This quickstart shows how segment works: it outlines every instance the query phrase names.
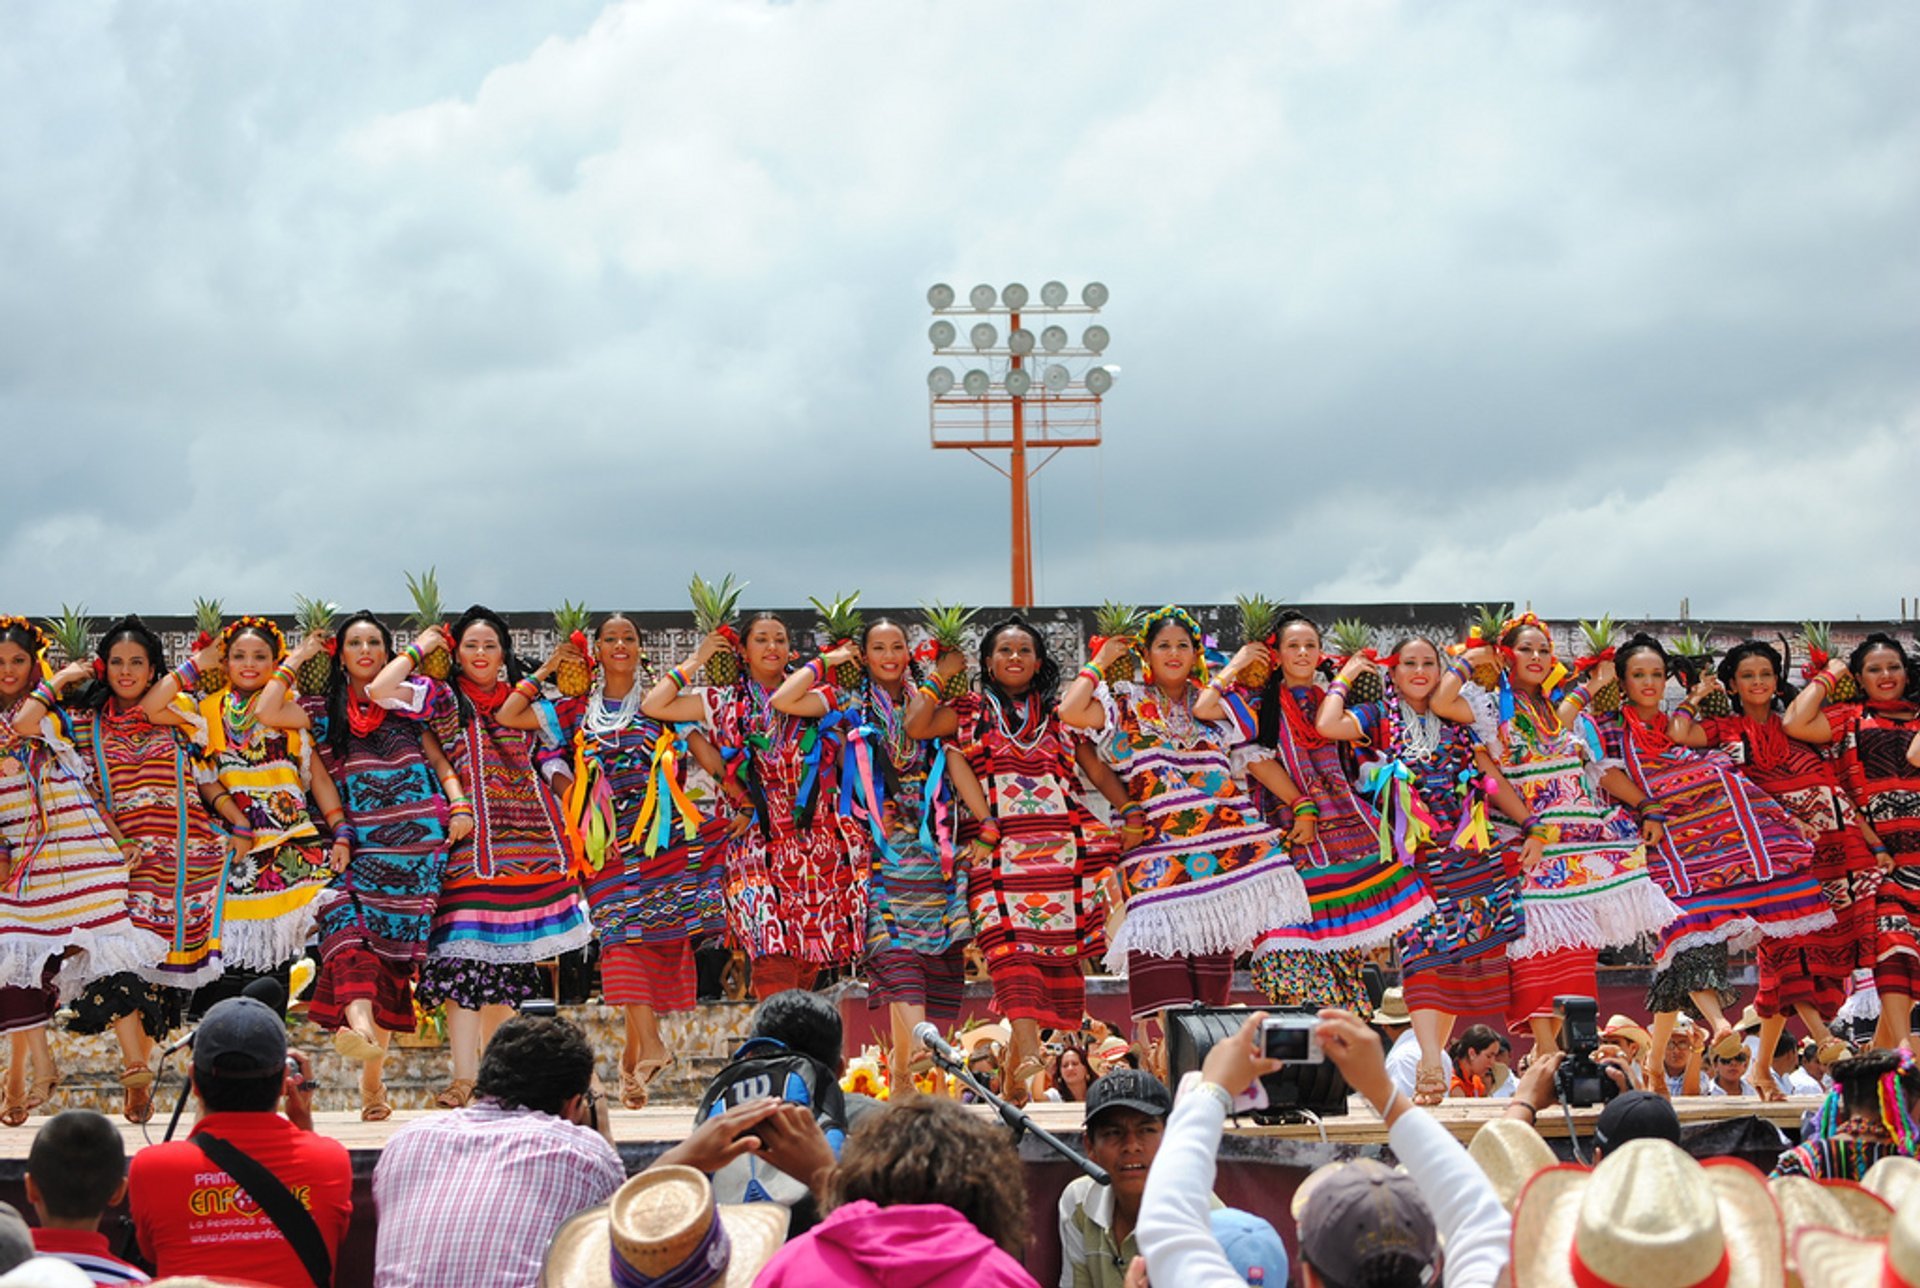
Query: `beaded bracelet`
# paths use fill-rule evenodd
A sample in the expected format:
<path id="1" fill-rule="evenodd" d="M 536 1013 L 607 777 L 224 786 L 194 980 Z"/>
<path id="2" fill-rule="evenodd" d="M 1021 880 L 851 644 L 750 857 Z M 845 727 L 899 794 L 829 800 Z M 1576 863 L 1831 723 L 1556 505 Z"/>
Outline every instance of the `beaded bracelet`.
<path id="1" fill-rule="evenodd" d="M 691 681 L 678 664 L 667 673 L 674 682 L 676 691 L 685 688 Z"/>
<path id="2" fill-rule="evenodd" d="M 1291 810 L 1295 817 L 1309 817 L 1316 818 L 1320 817 L 1321 811 L 1319 806 L 1312 798 L 1302 797 L 1291 806 Z"/>
<path id="3" fill-rule="evenodd" d="M 451 815 L 472 817 L 473 811 L 471 802 L 464 798 L 449 802 L 449 810 Z"/>
<path id="4" fill-rule="evenodd" d="M 976 839 L 991 845 L 997 845 L 1002 838 L 1002 833 L 998 821 L 994 819 L 988 819 L 981 822 L 977 831 Z"/>
<path id="5" fill-rule="evenodd" d="M 1088 679 L 1097 686 L 1105 679 L 1104 674 L 1098 669 L 1089 663 L 1083 665 L 1077 673 L 1077 678 L 1084 678 Z"/>
<path id="6" fill-rule="evenodd" d="M 514 685 L 514 692 L 519 693 L 530 701 L 535 701 L 540 698 L 542 691 L 538 682 L 532 676 L 525 676 Z"/>
<path id="7" fill-rule="evenodd" d="M 1883 843 L 1869 845 L 1870 853 L 1876 856 L 1886 856 L 1890 855 L 1890 849 Z"/>
<path id="8" fill-rule="evenodd" d="M 806 669 L 813 677 L 815 685 L 824 685 L 827 681 L 827 670 L 821 659 L 817 657 L 809 662 Z"/>
<path id="9" fill-rule="evenodd" d="M 417 644 L 411 642 L 401 650 L 401 655 L 409 661 L 411 667 L 417 670 L 421 666 L 424 656 Z"/>
<path id="10" fill-rule="evenodd" d="M 1820 685 L 1825 695 L 1823 700 L 1830 699 L 1836 685 L 1835 679 L 1829 672 L 1822 670 L 1814 675 L 1813 682 Z"/>
<path id="11" fill-rule="evenodd" d="M 280 682 L 284 688 L 291 689 L 295 688 L 297 683 L 296 673 L 290 665 L 282 663 L 271 674 L 269 683 Z"/>
<path id="12" fill-rule="evenodd" d="M 34 687 L 29 695 L 31 699 L 39 702 L 50 710 L 58 704 L 58 698 L 49 681 L 42 679 Z"/>
<path id="13" fill-rule="evenodd" d="M 1448 662 L 1447 669 L 1455 676 L 1463 681 L 1470 680 L 1473 669 L 1462 654 L 1451 657 Z"/>
<path id="14" fill-rule="evenodd" d="M 939 687 L 930 682 L 922 681 L 916 687 L 919 692 L 936 702 L 940 702 L 941 694 Z"/>
<path id="15" fill-rule="evenodd" d="M 200 673 L 197 664 L 192 657 L 188 657 L 172 672 L 180 688 L 184 690 L 193 688 L 199 679 Z"/>
<path id="16" fill-rule="evenodd" d="M 343 822 L 333 826 L 331 836 L 334 844 L 351 841 L 351 827 Z"/>
<path id="17" fill-rule="evenodd" d="M 1689 704 L 1683 702 L 1674 708 L 1672 715 L 1677 716 L 1683 716 L 1691 722 L 1697 723 L 1699 718 L 1693 707 Z"/>
<path id="18" fill-rule="evenodd" d="M 1349 682 L 1337 678 L 1328 685 L 1327 692 L 1327 697 L 1337 697 L 1344 703 L 1349 695 Z"/>

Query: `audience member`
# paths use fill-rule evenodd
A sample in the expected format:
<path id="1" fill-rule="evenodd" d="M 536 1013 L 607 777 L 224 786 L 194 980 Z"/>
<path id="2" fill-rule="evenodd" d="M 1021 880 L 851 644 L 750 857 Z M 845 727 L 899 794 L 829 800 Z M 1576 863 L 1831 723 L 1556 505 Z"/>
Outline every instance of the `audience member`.
<path id="1" fill-rule="evenodd" d="M 1022 1165 L 1004 1128 L 978 1119 L 945 1098 L 918 1096 L 867 1116 L 850 1134 L 840 1161 L 828 1177 L 827 1216 L 816 1228 L 789 1241 L 755 1281 L 757 1288 L 813 1288 L 824 1283 L 856 1288 L 886 1288 L 907 1283 L 924 1288 L 1037 1288 L 1021 1264 L 1027 1237 L 1027 1200 Z"/>
<path id="2" fill-rule="evenodd" d="M 1410 1098 L 1414 1095 L 1417 1080 L 1421 1049 L 1416 1036 L 1411 1029 L 1412 1017 L 1406 1005 L 1402 989 L 1398 987 L 1385 989 L 1372 1021 L 1384 1034 L 1389 1045 L 1386 1059 L 1389 1075 L 1395 1087 Z M 1446 1082 L 1451 1085 L 1455 1076 L 1453 1059 L 1443 1047 L 1440 1057 Z"/>
<path id="3" fill-rule="evenodd" d="M 1058 1202 L 1058 1222 L 1062 1253 L 1060 1288 L 1121 1288 L 1126 1268 L 1137 1253 L 1136 1226 L 1149 1171 L 1160 1148 L 1165 1121 L 1174 1103 L 1162 1081 L 1144 1071 L 1121 1069 L 1103 1076 L 1088 1091 L 1083 1132 L 1086 1155 L 1108 1171 L 1111 1184 L 1099 1187 L 1090 1177 L 1077 1177 L 1067 1185 Z"/>
<path id="4" fill-rule="evenodd" d="M 30 1148 L 25 1181 L 26 1196 L 37 1215 L 38 1226 L 33 1232 L 33 1246 L 37 1253 L 67 1261 L 83 1271 L 93 1284 L 147 1283 L 150 1278 L 143 1270 L 111 1254 L 108 1238 L 98 1230 L 102 1217 L 123 1199 L 127 1190 L 127 1161 L 123 1140 L 112 1122 L 94 1110 L 76 1109 L 59 1113 L 42 1125 Z"/>
<path id="5" fill-rule="evenodd" d="M 1827 1064 L 1821 1057 L 1822 1046 L 1817 1040 L 1810 1036 L 1801 1040 L 1798 1047 L 1798 1061 L 1800 1070 L 1824 1094 L 1831 1086 Z"/>
<path id="6" fill-rule="evenodd" d="M 1502 1206 L 1509 1212 L 1513 1210 L 1526 1184 L 1539 1172 L 1559 1163 L 1552 1149 L 1530 1124 L 1509 1117 L 1488 1120 L 1481 1125 L 1469 1143 L 1468 1154 L 1486 1176 Z"/>
<path id="7" fill-rule="evenodd" d="M 250 997 L 223 999 L 208 1010 L 195 1035 L 190 1083 L 200 1111 L 189 1139 L 149 1146 L 134 1155 L 129 1170 L 130 1205 L 140 1248 L 160 1276 L 199 1274 L 278 1285 L 331 1284 L 333 1263 L 351 1217 L 352 1169 L 346 1147 L 311 1130 L 312 1067 L 303 1052 L 288 1053 L 285 1024 L 274 1009 Z"/>
<path id="8" fill-rule="evenodd" d="M 1758 1094 L 1753 1084 L 1746 1076 L 1750 1068 L 1751 1054 L 1747 1046 L 1736 1036 L 1727 1036 L 1715 1045 L 1711 1052 L 1711 1079 L 1703 1090 L 1707 1096 L 1754 1096 Z"/>
<path id="9" fill-rule="evenodd" d="M 1702 1067 L 1705 1043 L 1705 1031 L 1682 1014 L 1662 1053 L 1660 1076 L 1652 1080 L 1652 1089 L 1657 1092 L 1663 1087 L 1668 1098 L 1702 1095 Z"/>
<path id="10" fill-rule="evenodd" d="M 1628 1070 L 1630 1089 L 1645 1089 L 1650 1075 L 1649 1064 L 1653 1042 L 1652 1035 L 1643 1027 L 1624 1014 L 1614 1014 L 1601 1031 L 1602 1045 L 1596 1054 L 1602 1056 L 1617 1056 Z"/>
<path id="11" fill-rule="evenodd" d="M 1050 1102 L 1084 1102 L 1094 1077 L 1087 1051 L 1076 1043 L 1068 1040 L 1048 1064 L 1048 1085 L 1043 1098 Z"/>
<path id="12" fill-rule="evenodd" d="M 1858 1288 L 1862 1285 L 1882 1285 L 1893 1288 L 1920 1283 L 1920 1203 L 1897 1206 L 1886 1238 L 1862 1238 L 1830 1229 L 1810 1229 L 1796 1237 L 1793 1247 L 1803 1288 Z"/>
<path id="13" fill-rule="evenodd" d="M 1616 1151 L 1631 1141 L 1639 1139 L 1659 1139 L 1678 1146 L 1682 1137 L 1678 1115 L 1668 1100 L 1650 1092 L 1633 1090 L 1618 1095 L 1603 1108 L 1594 1125 L 1593 1134 L 1592 1161 L 1596 1166 L 1606 1154 Z"/>
<path id="14" fill-rule="evenodd" d="M 31 1229 L 20 1212 L 11 1204 L 0 1200 L 0 1273 L 6 1272 L 34 1257 L 35 1246 Z"/>
<path id="15" fill-rule="evenodd" d="M 85 1273 L 71 1263 L 49 1256 L 36 1256 L 24 1261 L 0 1276 L 0 1288 L 89 1288 L 91 1282 Z"/>
<path id="16" fill-rule="evenodd" d="M 377 1288 L 516 1288 L 538 1277 L 553 1232 L 578 1211 L 606 1203 L 626 1176 L 612 1141 L 607 1106 L 595 1083 L 593 1050 L 582 1030 L 564 1019 L 515 1016 L 502 1023 L 483 1052 L 472 1104 L 407 1123 L 392 1136 L 375 1167 L 372 1183 L 378 1218 L 374 1279 Z"/>
<path id="17" fill-rule="evenodd" d="M 1779 1037 L 1765 1073 L 1779 1093 L 1786 1097 L 1817 1096 L 1823 1094 L 1823 1089 L 1817 1080 L 1806 1075 L 1800 1069 L 1798 1045 L 1790 1035 L 1782 1033 Z"/>
<path id="18" fill-rule="evenodd" d="M 608 1202 L 574 1215 L 555 1234 L 538 1281 L 540 1288 L 650 1288 L 655 1285 L 711 1285 L 715 1288 L 747 1288 L 785 1240 L 788 1214 L 779 1204 L 716 1205 L 708 1178 L 693 1167 L 657 1164 L 623 1183 Z"/>
<path id="19" fill-rule="evenodd" d="M 1468 1028 L 1455 1039 L 1447 1051 L 1455 1070 L 1450 1087 L 1450 1095 L 1463 1098 L 1486 1098 L 1492 1094 L 1491 1076 L 1500 1050 L 1499 1036 L 1489 1025 L 1477 1024 Z"/>
<path id="20" fill-rule="evenodd" d="M 1801 1175 L 1818 1180 L 1860 1178 L 1881 1158 L 1916 1154 L 1915 1111 L 1920 1105 L 1920 1071 L 1911 1052 L 1902 1047 L 1895 1051 L 1872 1051 L 1836 1063 L 1831 1070 L 1835 1085 L 1817 1116 L 1815 1137 L 1781 1154 L 1771 1174 L 1775 1176 Z"/>

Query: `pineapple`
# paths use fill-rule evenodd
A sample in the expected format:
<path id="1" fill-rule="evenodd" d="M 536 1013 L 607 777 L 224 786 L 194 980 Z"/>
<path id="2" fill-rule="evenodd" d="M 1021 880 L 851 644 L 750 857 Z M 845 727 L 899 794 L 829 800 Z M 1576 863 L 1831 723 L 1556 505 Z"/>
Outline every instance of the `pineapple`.
<path id="1" fill-rule="evenodd" d="M 1273 634 L 1280 610 L 1278 603 L 1258 594 L 1236 597 L 1243 643 L 1260 643 L 1268 648 L 1267 639 Z M 1248 688 L 1257 690 L 1264 687 L 1271 674 L 1269 655 L 1256 658 L 1246 666 L 1242 675 L 1242 681 Z"/>
<path id="2" fill-rule="evenodd" d="M 1489 605 L 1483 604 L 1478 607 L 1469 635 L 1491 646 L 1497 645 L 1502 628 L 1512 611 L 1512 604 Z M 1491 689 L 1498 683 L 1500 668 L 1498 660 L 1479 664 L 1475 667 L 1472 677 L 1474 683 L 1485 689 Z"/>
<path id="3" fill-rule="evenodd" d="M 194 602 L 194 620 L 198 631 L 191 650 L 197 652 L 214 642 L 223 631 L 223 608 L 220 600 L 196 598 Z M 228 679 L 224 665 L 216 664 L 202 669 L 195 687 L 201 694 L 215 694 L 227 688 Z"/>
<path id="4" fill-rule="evenodd" d="M 1095 613 L 1093 623 L 1096 639 L 1094 651 L 1098 652 L 1098 644 L 1111 639 L 1123 639 L 1133 646 L 1132 650 L 1107 665 L 1104 676 L 1108 683 L 1135 680 L 1138 675 L 1138 642 L 1135 638 L 1143 622 L 1143 615 L 1137 606 L 1105 601 Z"/>
<path id="5" fill-rule="evenodd" d="M 1689 691 L 1713 670 L 1713 659 L 1711 650 L 1696 632 L 1690 629 L 1669 642 L 1667 649 Z M 1731 714 L 1731 701 L 1723 690 L 1706 695 L 1698 705 L 1698 713 L 1704 717 L 1717 717 Z"/>
<path id="6" fill-rule="evenodd" d="M 1578 625 L 1589 656 L 1599 658 L 1616 645 L 1617 625 L 1611 614 L 1605 614 L 1595 622 L 1580 621 Z M 1598 713 L 1618 712 L 1622 699 L 1617 677 L 1593 693 L 1590 699 L 1590 709 Z"/>
<path id="7" fill-rule="evenodd" d="M 1833 651 L 1830 624 L 1808 621 L 1802 623 L 1803 640 L 1810 654 L 1818 653 L 1823 659 L 1831 658 Z M 1844 671 L 1835 677 L 1830 697 L 1835 702 L 1857 701 L 1861 694 L 1858 685 L 1850 671 Z M 1811 669 L 1815 673 L 1825 665 L 1825 660 L 1812 664 Z"/>
<path id="8" fill-rule="evenodd" d="M 856 607 L 860 592 L 856 591 L 824 603 L 820 599 L 810 597 L 810 601 L 820 613 L 824 627 L 834 647 L 853 641 L 861 634 L 864 625 L 862 616 Z M 864 670 L 859 663 L 851 660 L 840 664 L 835 668 L 834 683 L 842 689 L 851 688 L 859 683 Z"/>
<path id="9" fill-rule="evenodd" d="M 921 606 L 932 639 L 940 655 L 951 652 L 964 654 L 964 631 L 978 610 L 936 603 Z M 942 700 L 952 700 L 964 695 L 968 685 L 968 678 L 964 666 L 945 680 L 941 693 Z"/>
<path id="10" fill-rule="evenodd" d="M 87 660 L 90 649 L 92 620 L 86 616 L 85 606 L 71 607 L 63 604 L 60 617 L 46 620 L 47 634 L 54 648 L 60 655 L 59 666 Z"/>
<path id="11" fill-rule="evenodd" d="M 706 663 L 706 678 L 714 687 L 734 684 L 740 673 L 739 645 L 731 624 L 738 601 L 749 582 L 736 583 L 732 574 L 726 574 L 717 586 L 700 577 L 696 572 L 689 583 L 688 592 L 693 606 L 696 629 L 703 639 L 716 630 L 724 632 L 733 644 L 733 648 L 715 654 Z"/>
<path id="12" fill-rule="evenodd" d="M 1334 622 L 1328 634 L 1337 652 L 1348 660 L 1373 646 L 1373 630 L 1364 622 L 1356 618 Z M 1363 672 L 1350 681 L 1349 701 L 1352 706 L 1380 701 L 1384 695 L 1384 682 L 1377 667 Z"/>
<path id="13" fill-rule="evenodd" d="M 430 628 L 444 624 L 445 611 L 437 583 L 436 569 L 431 567 L 418 575 L 406 573 L 408 589 L 414 603 L 414 611 L 408 620 L 408 627 L 416 637 Z M 439 648 L 422 658 L 419 668 L 421 673 L 430 678 L 444 680 L 451 673 L 452 655 L 446 648 Z"/>
<path id="14" fill-rule="evenodd" d="M 563 600 L 561 606 L 553 610 L 554 628 L 559 641 L 573 643 L 581 656 L 564 660 L 555 671 L 555 683 L 560 693 L 567 698 L 583 696 L 591 686 L 593 670 L 592 656 L 586 632 L 590 624 L 590 613 L 585 604 Z"/>
<path id="15" fill-rule="evenodd" d="M 297 623 L 304 638 L 330 637 L 333 619 L 339 605 L 328 601 L 296 595 L 294 599 Z M 317 695 L 325 691 L 330 681 L 334 664 L 335 642 L 330 638 L 326 638 L 325 648 L 300 664 L 296 676 L 296 686 L 302 694 Z"/>

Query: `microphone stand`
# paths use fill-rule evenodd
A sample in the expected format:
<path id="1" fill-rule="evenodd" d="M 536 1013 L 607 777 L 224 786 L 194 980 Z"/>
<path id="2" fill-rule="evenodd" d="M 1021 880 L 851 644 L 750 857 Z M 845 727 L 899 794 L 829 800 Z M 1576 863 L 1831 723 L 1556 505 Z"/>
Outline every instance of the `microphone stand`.
<path id="1" fill-rule="evenodd" d="M 984 1102 L 992 1105 L 1013 1134 L 1015 1145 L 1030 1132 L 1050 1149 L 1077 1167 L 1100 1186 L 1110 1185 L 1111 1179 L 1107 1171 L 1040 1126 L 1024 1109 L 1013 1105 L 982 1084 L 961 1061 L 950 1059 L 939 1050 L 929 1047 L 929 1053 L 937 1064 L 957 1078 Z"/>

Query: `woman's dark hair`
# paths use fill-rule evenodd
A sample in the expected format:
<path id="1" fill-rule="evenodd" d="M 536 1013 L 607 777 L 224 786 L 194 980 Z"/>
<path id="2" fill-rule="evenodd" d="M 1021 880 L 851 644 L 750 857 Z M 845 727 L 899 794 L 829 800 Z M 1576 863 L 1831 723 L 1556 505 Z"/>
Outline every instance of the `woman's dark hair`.
<path id="1" fill-rule="evenodd" d="M 597 645 L 607 628 L 617 622 L 623 622 L 633 628 L 636 638 L 640 641 L 636 663 L 636 680 L 650 683 L 655 676 L 651 657 L 646 649 L 637 623 L 626 613 L 617 610 L 607 613 L 589 633 L 590 639 Z M 597 656 L 594 669 L 598 672 Z"/>
<path id="2" fill-rule="evenodd" d="M 1497 1049 L 1500 1045 L 1500 1035 L 1489 1026 L 1482 1024 L 1475 1024 L 1466 1029 L 1448 1045 L 1448 1055 L 1457 1062 L 1463 1060 L 1468 1054 L 1476 1054 L 1491 1049 Z"/>
<path id="3" fill-rule="evenodd" d="M 1616 675 L 1624 679 L 1628 660 L 1635 653 L 1649 652 L 1657 656 L 1661 661 L 1663 668 L 1670 673 L 1673 669 L 1672 660 L 1661 642 L 1645 632 L 1638 632 L 1616 647 L 1613 661 Z"/>
<path id="4" fill-rule="evenodd" d="M 347 714 L 350 683 L 343 652 L 332 669 L 326 692 L 327 733 L 326 744 L 337 757 L 344 757 L 347 752 L 351 735 Z M 390 660 L 394 652 L 392 633 L 386 624 L 369 610 L 361 609 L 347 616 L 338 626 L 334 636 L 343 647 L 348 633 L 353 626 L 362 623 L 370 624 L 378 630 Z"/>
<path id="5" fill-rule="evenodd" d="M 1901 663 L 1906 681 L 1902 696 L 1907 702 L 1920 703 L 1920 670 L 1916 669 L 1913 659 L 1898 640 L 1883 632 L 1872 632 L 1851 651 L 1848 660 L 1848 668 L 1865 693 L 1863 669 L 1869 655 L 1877 650 L 1888 649 L 1897 654 Z"/>
<path id="6" fill-rule="evenodd" d="M 1150 648 L 1156 638 L 1168 627 L 1179 628 L 1187 635 L 1195 650 L 1203 649 L 1202 641 L 1194 636 L 1193 632 L 1176 615 L 1168 614 L 1154 621 L 1150 633 L 1141 640 L 1141 647 L 1143 651 Z"/>
<path id="7" fill-rule="evenodd" d="M 1420 633 L 1408 633 L 1395 640 L 1388 651 L 1389 656 L 1397 656 L 1403 653 L 1406 648 L 1415 643 L 1423 643 L 1435 652 L 1436 657 L 1445 666 L 1446 652 L 1430 636 Z"/>
<path id="8" fill-rule="evenodd" d="M 1077 1043 L 1068 1041 L 1050 1062 L 1048 1071 L 1050 1085 L 1058 1091 L 1063 1101 L 1073 1101 L 1079 1098 L 1071 1090 L 1062 1076 L 1062 1065 L 1067 1055 L 1071 1054 L 1077 1057 L 1086 1075 L 1088 1086 L 1095 1080 L 1092 1064 L 1087 1051 Z"/>
<path id="9" fill-rule="evenodd" d="M 772 841 L 771 821 L 756 757 L 749 743 L 740 779 L 754 806 L 758 826 L 764 839 Z M 738 633 L 743 644 L 759 623 L 769 621 L 779 625 L 788 640 L 790 652 L 793 632 L 786 622 L 775 611 L 762 609 L 747 614 Z M 802 832 L 809 830 L 822 792 L 817 784 L 815 790 L 795 816 L 795 826 Z M 748 694 L 752 675 L 743 656 L 739 661 L 738 672 L 734 685 L 736 692 L 744 703 Z"/>
<path id="10" fill-rule="evenodd" d="M 1896 1075 L 1895 1082 L 1906 1102 L 1910 1104 L 1920 1093 L 1920 1067 L 1915 1067 L 1910 1059 L 1904 1060 L 1898 1052 L 1885 1050 L 1870 1050 L 1830 1065 L 1829 1071 L 1844 1108 L 1850 1114 L 1879 1116 L 1884 1108 L 1882 1092 L 1888 1075 Z"/>
<path id="11" fill-rule="evenodd" d="M 138 644 L 148 656 L 154 682 L 168 670 L 164 648 L 159 636 L 137 615 L 130 614 L 111 623 L 100 636 L 96 646 L 96 655 L 103 666 L 107 662 L 114 646 L 127 640 Z M 103 677 L 88 681 L 74 699 L 75 705 L 88 710 L 101 710 L 112 696 L 111 686 Z"/>
<path id="12" fill-rule="evenodd" d="M 46 641 L 42 633 L 31 623 L 24 620 L 19 620 L 0 627 L 0 643 L 11 643 L 16 645 L 33 658 L 39 658 L 44 652 Z"/>
<path id="13" fill-rule="evenodd" d="M 1792 699 L 1796 691 L 1788 682 L 1786 659 L 1772 645 L 1757 639 L 1748 639 L 1729 649 L 1716 668 L 1718 677 L 1731 696 L 1735 691 L 1737 673 L 1741 663 L 1749 658 L 1761 658 L 1771 666 L 1776 682 L 1775 692 L 1772 704 L 1775 709 L 1783 709 Z"/>
<path id="14" fill-rule="evenodd" d="M 983 635 L 978 650 L 978 677 L 982 691 L 993 695 L 1005 702 L 1010 698 L 992 676 L 990 663 L 998 637 L 1007 630 L 1016 629 L 1026 634 L 1035 644 L 1036 666 L 1029 692 L 1045 711 L 1051 711 L 1058 698 L 1060 667 L 1049 651 L 1044 632 L 1015 612 L 1007 618 L 990 626 Z"/>
<path id="15" fill-rule="evenodd" d="M 1277 746 L 1279 731 L 1284 719 L 1280 705 L 1286 685 L 1282 667 L 1276 661 L 1261 692 L 1256 724 L 1256 742 L 1271 749 Z M 1317 638 L 1323 638 L 1324 633 L 1314 620 L 1296 609 L 1286 609 L 1277 618 L 1272 637 L 1278 642 L 1290 626 L 1304 624 L 1313 630 Z M 1327 670 L 1327 663 L 1323 657 L 1319 670 Z"/>
<path id="16" fill-rule="evenodd" d="M 459 673 L 459 644 L 466 631 L 476 625 L 485 625 L 494 631 L 502 647 L 504 684 L 515 685 L 527 672 L 514 650 L 511 633 L 503 618 L 489 608 L 476 604 L 469 607 L 453 624 L 449 632 L 448 646 L 453 658 L 454 672 Z M 452 688 L 460 721 L 464 724 L 472 715 L 472 705 L 459 685 L 455 683 Z"/>
<path id="17" fill-rule="evenodd" d="M 838 1164 L 829 1175 L 826 1210 L 864 1199 L 880 1206 L 938 1204 L 954 1209 L 1010 1256 L 1024 1259 L 1028 1229 L 1028 1203 L 1023 1168 L 1006 1132 L 972 1116 L 958 1104 L 943 1097 L 917 1096 L 863 1117 L 848 1138 Z"/>
<path id="18" fill-rule="evenodd" d="M 502 1024 L 484 1049 L 475 1087 L 476 1094 L 496 1100 L 508 1107 L 523 1107 L 559 1117 L 568 1099 L 588 1093 L 594 1070 L 594 1050 L 583 1032 L 570 1021 L 556 1018 L 515 1015 Z"/>
<path id="19" fill-rule="evenodd" d="M 283 637 L 267 626 L 241 619 L 230 624 L 223 633 L 227 648 L 231 651 L 232 644 L 242 636 L 251 635 L 265 643 L 277 662 L 285 654 L 285 642 Z"/>
<path id="20" fill-rule="evenodd" d="M 749 1038 L 776 1040 L 790 1050 L 810 1057 L 838 1076 L 843 1061 L 844 1025 L 838 1005 L 809 989 L 794 988 L 777 993 L 760 1003 L 750 1015 Z"/>

